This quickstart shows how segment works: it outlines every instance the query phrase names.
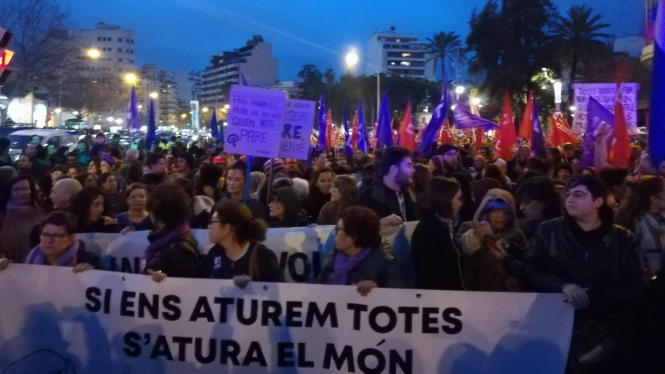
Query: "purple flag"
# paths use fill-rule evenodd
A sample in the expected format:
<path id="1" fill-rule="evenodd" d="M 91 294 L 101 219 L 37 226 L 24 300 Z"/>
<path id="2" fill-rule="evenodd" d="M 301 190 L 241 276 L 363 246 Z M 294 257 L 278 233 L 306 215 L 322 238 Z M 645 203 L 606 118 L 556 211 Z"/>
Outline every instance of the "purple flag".
<path id="1" fill-rule="evenodd" d="M 532 121 L 533 125 L 532 138 L 531 143 L 532 141 L 532 150 L 538 150 L 544 152 L 545 144 L 540 121 L 538 114 L 538 109 L 536 100 L 534 98 L 533 102 Z"/>
<path id="2" fill-rule="evenodd" d="M 426 156 L 430 151 L 432 145 L 434 145 L 447 115 L 448 105 L 448 92 L 446 79 L 444 75 L 442 82 L 443 82 L 442 95 L 439 103 L 433 111 L 433 114 L 427 126 L 422 131 L 421 142 L 418 151 L 421 156 Z"/>
<path id="3" fill-rule="evenodd" d="M 389 147 L 393 145 L 393 134 L 391 126 L 391 121 L 387 95 L 387 91 L 385 91 L 383 99 L 381 103 L 378 122 L 376 138 L 376 148 L 381 149 Z"/>
<path id="4" fill-rule="evenodd" d="M 452 109 L 455 122 L 454 124 L 456 129 L 465 129 L 478 127 L 482 127 L 486 130 L 496 129 L 500 129 L 499 125 L 474 114 L 452 94 L 450 94 L 449 99 L 451 103 L 451 109 Z"/>
<path id="5" fill-rule="evenodd" d="M 140 129 L 140 123 L 137 94 L 135 86 L 132 86 L 129 104 L 128 108 L 127 125 L 127 129 L 136 131 Z"/>
<path id="6" fill-rule="evenodd" d="M 154 101 L 151 97 L 149 109 L 149 115 L 147 132 L 146 139 L 146 147 L 149 151 L 152 145 L 156 139 L 156 131 L 155 114 Z"/>
<path id="7" fill-rule="evenodd" d="M 320 97 L 320 103 L 318 119 L 319 129 L 319 134 L 318 141 L 319 139 L 319 144 L 324 151 L 327 152 L 326 145 L 326 128 L 327 128 L 325 107 L 322 94 Z"/>
<path id="8" fill-rule="evenodd" d="M 359 131 L 357 141 L 357 148 L 362 152 L 366 154 L 368 151 L 368 137 L 364 121 L 364 117 L 362 104 L 362 100 L 359 100 L 359 104 L 358 115 L 359 127 L 358 125 Z"/>
<path id="9" fill-rule="evenodd" d="M 587 105 L 587 120 L 583 143 L 583 152 L 581 160 L 581 164 L 582 168 L 591 167 L 601 168 L 607 165 L 608 150 L 611 145 L 614 122 L 614 117 L 612 113 L 590 96 Z"/>

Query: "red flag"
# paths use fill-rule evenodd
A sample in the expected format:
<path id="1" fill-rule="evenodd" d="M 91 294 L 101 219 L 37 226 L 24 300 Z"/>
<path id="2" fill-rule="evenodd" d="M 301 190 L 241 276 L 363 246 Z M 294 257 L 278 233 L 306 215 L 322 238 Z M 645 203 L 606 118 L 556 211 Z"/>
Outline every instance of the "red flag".
<path id="1" fill-rule="evenodd" d="M 620 82 L 617 86 L 617 93 L 615 107 L 615 119 L 613 136 L 614 140 L 609 151 L 608 162 L 615 167 L 627 168 L 629 163 L 631 150 L 630 145 L 630 140 L 628 134 L 628 127 L 626 119 L 624 107 L 622 101 L 622 90 Z"/>
<path id="2" fill-rule="evenodd" d="M 408 149 L 412 152 L 416 152 L 416 145 L 414 129 L 412 119 L 412 111 L 410 101 L 409 101 L 404 115 L 400 124 L 399 133 L 399 140 L 398 144 Z"/>
<path id="3" fill-rule="evenodd" d="M 477 127 L 476 126 L 475 131 L 474 156 L 475 155 L 476 155 L 479 148 L 484 147 L 485 147 L 485 131 L 483 127 Z"/>
<path id="4" fill-rule="evenodd" d="M 578 139 L 566 120 L 563 112 L 559 111 L 554 111 L 550 117 L 550 127 L 548 131 L 548 143 L 553 147 L 561 146 L 567 143 L 577 144 Z"/>
<path id="5" fill-rule="evenodd" d="M 523 114 L 522 120 L 519 131 L 519 137 L 523 139 L 532 140 L 533 124 L 533 95 L 530 91 L 527 105 Z"/>
<path id="6" fill-rule="evenodd" d="M 355 149 L 357 148 L 357 143 L 359 127 L 359 125 L 358 116 L 356 112 L 355 118 L 354 116 L 352 131 L 352 137 L 351 139 L 352 143 L 352 148 Z"/>
<path id="7" fill-rule="evenodd" d="M 333 139 L 334 139 L 332 118 L 331 111 L 329 108 L 326 118 L 326 140 L 325 138 L 326 149 L 330 149 L 330 148 L 334 147 L 334 143 Z"/>
<path id="8" fill-rule="evenodd" d="M 448 144 L 456 145 L 456 140 L 451 132 L 448 120 L 447 118 L 444 122 L 440 131 L 439 137 L 438 141 L 439 145 Z"/>
<path id="9" fill-rule="evenodd" d="M 506 91 L 504 102 L 503 111 L 500 123 L 501 127 L 498 131 L 494 154 L 494 159 L 501 158 L 508 161 L 512 158 L 511 148 L 517 141 L 517 137 L 514 124 L 514 122 L 508 94 Z"/>

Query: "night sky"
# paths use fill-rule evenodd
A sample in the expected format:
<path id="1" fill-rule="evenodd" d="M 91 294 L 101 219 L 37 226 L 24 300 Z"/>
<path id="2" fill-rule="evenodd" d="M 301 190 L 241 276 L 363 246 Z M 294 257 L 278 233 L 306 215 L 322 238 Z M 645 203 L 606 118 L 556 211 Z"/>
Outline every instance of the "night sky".
<path id="1" fill-rule="evenodd" d="M 363 51 L 371 33 L 395 26 L 397 32 L 416 33 L 421 40 L 439 31 L 455 31 L 465 38 L 469 30 L 468 23 L 472 9 L 483 7 L 487 0 L 420 0 L 413 2 L 389 0 L 332 0 L 326 1 L 304 0 L 227 0 L 61 0 L 62 5 L 70 12 L 74 28 L 93 28 L 99 21 L 135 31 L 136 37 L 136 62 L 139 67 L 146 63 L 155 63 L 161 70 L 171 70 L 184 67 L 204 69 L 211 55 L 243 46 L 255 34 L 263 35 L 265 41 L 273 44 L 273 56 L 279 59 L 281 80 L 294 79 L 303 65 L 314 64 L 322 70 L 333 68 L 340 74 L 343 70 L 343 54 L 351 46 Z M 587 5 L 603 15 L 603 21 L 612 25 L 608 33 L 617 37 L 643 35 L 644 23 L 644 0 L 553 0 L 561 13 L 572 5 Z"/>

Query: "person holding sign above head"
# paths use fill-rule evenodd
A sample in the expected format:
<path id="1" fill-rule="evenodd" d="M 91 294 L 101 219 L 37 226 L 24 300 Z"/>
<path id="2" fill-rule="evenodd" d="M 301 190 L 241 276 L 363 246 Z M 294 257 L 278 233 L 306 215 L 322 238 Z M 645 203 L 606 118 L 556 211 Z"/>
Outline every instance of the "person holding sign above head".
<path id="1" fill-rule="evenodd" d="M 365 297 L 374 288 L 405 288 L 406 284 L 400 267 L 395 259 L 390 246 L 380 235 L 380 222 L 378 217 L 372 210 L 363 207 L 351 206 L 342 211 L 335 232 L 335 249 L 329 252 L 323 262 L 320 274 L 316 282 L 320 284 L 349 285 L 356 285 L 359 293 Z"/>
<path id="2" fill-rule="evenodd" d="M 75 234 L 77 226 L 76 217 L 69 213 L 59 211 L 55 211 L 46 216 L 41 222 L 40 229 L 40 244 L 30 252 L 25 262 L 27 264 L 73 267 L 74 273 L 80 273 L 91 269 L 106 270 L 100 257 L 93 253 L 86 251 L 85 246 L 82 241 L 76 239 Z M 0 271 L 6 269 L 9 265 L 10 261 L 5 257 L 0 260 Z"/>
<path id="3" fill-rule="evenodd" d="M 191 216 L 190 198 L 178 185 L 159 185 L 150 192 L 148 199 L 147 208 L 155 228 L 148 236 L 149 245 L 145 252 L 142 265 L 144 274 L 148 274 L 157 282 L 161 282 L 167 276 L 193 278 L 199 277 L 201 272 L 198 244 L 190 231 L 188 222 Z"/>
<path id="4" fill-rule="evenodd" d="M 266 237 L 266 224 L 263 220 L 253 218 L 252 214 L 248 207 L 237 201 L 231 200 L 224 200 L 217 203 L 213 209 L 214 213 L 210 223 L 210 242 L 215 243 L 203 261 L 203 278 L 232 279 L 237 286 L 244 289 L 248 282 L 252 281 L 269 282 L 285 282 L 284 274 L 280 267 L 277 257 L 273 251 L 260 244 Z"/>

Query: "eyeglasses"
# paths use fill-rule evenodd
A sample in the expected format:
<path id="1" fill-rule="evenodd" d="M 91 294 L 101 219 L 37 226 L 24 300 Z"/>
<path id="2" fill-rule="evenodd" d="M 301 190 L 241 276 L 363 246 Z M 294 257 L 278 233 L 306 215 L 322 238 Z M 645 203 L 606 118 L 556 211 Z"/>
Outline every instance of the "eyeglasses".
<path id="1" fill-rule="evenodd" d="M 40 235 L 40 239 L 45 241 L 52 240 L 58 242 L 64 240 L 67 236 L 68 235 L 60 234 L 47 234 L 43 233 Z"/>
<path id="2" fill-rule="evenodd" d="M 579 200 L 582 199 L 587 196 L 591 194 L 590 193 L 581 191 L 576 191 L 572 192 L 566 192 L 564 195 L 565 199 L 567 199 L 571 197 L 572 196 L 575 200 Z"/>
<path id="3" fill-rule="evenodd" d="M 344 231 L 346 230 L 342 227 L 336 226 L 333 231 L 334 235 L 337 235 L 340 231 Z"/>

